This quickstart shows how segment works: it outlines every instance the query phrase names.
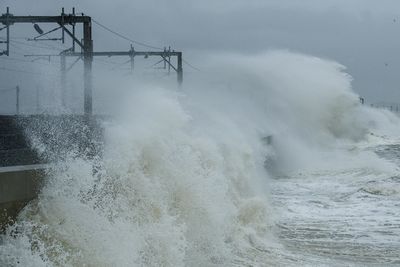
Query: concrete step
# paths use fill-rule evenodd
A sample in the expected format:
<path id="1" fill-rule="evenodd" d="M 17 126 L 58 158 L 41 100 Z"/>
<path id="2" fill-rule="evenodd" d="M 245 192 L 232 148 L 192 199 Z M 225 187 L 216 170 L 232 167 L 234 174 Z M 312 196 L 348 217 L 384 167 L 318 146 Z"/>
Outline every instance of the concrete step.
<path id="1" fill-rule="evenodd" d="M 19 149 L 28 148 L 29 144 L 27 143 L 22 129 L 18 125 L 16 116 L 8 116 L 0 115 L 0 151 L 3 150 Z"/>
<path id="2" fill-rule="evenodd" d="M 2 167 L 20 165 L 28 165 L 41 163 L 40 159 L 34 151 L 28 148 L 24 148 L 20 149 L 0 150 L 0 166 Z"/>
<path id="3" fill-rule="evenodd" d="M 42 185 L 43 179 L 45 176 L 45 169 L 49 167 L 48 165 L 30 165 L 7 167 L 0 167 L 0 235 L 2 234 L 7 226 L 13 223 L 17 216 L 19 211 L 31 200 L 37 197 L 37 195 Z M 0 247 L 1 245 L 1 236 L 0 238 Z"/>
<path id="4" fill-rule="evenodd" d="M 29 148 L 29 144 L 28 144 L 23 136 L 19 134 L 0 134 L 0 150 L 20 149 L 25 148 Z"/>
<path id="5" fill-rule="evenodd" d="M 15 122 L 15 117 L 13 116 L 0 116 L 0 135 L 9 134 L 13 134 L 20 133 L 21 131 L 21 130 Z"/>

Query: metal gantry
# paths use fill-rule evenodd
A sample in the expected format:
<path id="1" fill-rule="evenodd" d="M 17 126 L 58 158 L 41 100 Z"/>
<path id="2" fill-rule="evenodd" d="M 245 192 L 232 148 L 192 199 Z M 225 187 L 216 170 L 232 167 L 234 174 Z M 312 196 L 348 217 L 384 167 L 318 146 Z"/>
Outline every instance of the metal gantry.
<path id="1" fill-rule="evenodd" d="M 74 8 L 72 14 L 65 14 L 63 8 L 60 16 L 15 16 L 9 12 L 9 8 L 7 6 L 7 12 L 0 17 L 0 23 L 4 25 L 0 30 L 7 29 L 7 35 L 6 41 L 0 41 L 0 43 L 6 43 L 6 50 L 0 52 L 0 56 L 3 55 L 9 56 L 10 52 L 10 26 L 17 23 L 33 23 L 35 29 L 40 35 L 32 39 L 27 39 L 33 41 L 60 40 L 64 43 L 65 33 L 72 38 L 72 48 L 63 51 L 58 55 L 45 55 L 48 56 L 60 56 L 61 68 L 61 78 L 62 98 L 63 104 L 65 103 L 66 73 L 79 59 L 83 58 L 84 64 L 84 112 L 89 115 L 92 114 L 92 69 L 93 57 L 97 56 L 100 57 L 126 56 L 130 58 L 132 72 L 134 67 L 134 59 L 136 56 L 153 57 L 162 57 L 160 62 L 164 62 L 164 66 L 168 66 L 168 70 L 172 69 L 176 71 L 178 84 L 181 85 L 183 81 L 182 52 L 178 52 L 170 49 L 162 51 L 136 51 L 133 47 L 128 51 L 111 51 L 93 52 L 92 29 L 92 21 L 90 16 L 80 15 L 76 15 Z M 36 23 L 56 23 L 58 27 L 45 33 L 40 28 Z M 81 41 L 75 36 L 75 26 L 78 22 L 83 25 L 83 40 Z M 62 30 L 62 38 L 49 38 L 45 39 L 42 37 L 59 29 Z M 78 57 L 68 70 L 66 66 L 66 57 Z M 75 44 L 81 47 L 81 52 L 75 52 Z M 171 57 L 176 57 L 176 67 L 171 61 Z M 72 25 L 72 31 L 67 27 Z"/>
<path id="2" fill-rule="evenodd" d="M 164 51 L 136 51 L 131 45 L 131 49 L 128 51 L 111 51 L 93 52 L 92 55 L 94 57 L 106 57 L 125 56 L 130 57 L 131 67 L 132 71 L 134 68 L 134 58 L 137 56 L 142 56 L 146 58 L 149 57 L 162 57 L 160 62 L 164 62 L 165 66 L 169 69 L 173 69 L 177 74 L 177 81 L 180 86 L 183 81 L 182 53 L 182 52 L 173 51 L 164 49 Z M 78 58 L 82 57 L 82 53 L 72 52 L 74 51 L 68 50 L 62 53 L 62 56 L 69 57 L 78 57 Z M 171 61 L 171 57 L 176 57 L 176 67 Z"/>
<path id="3" fill-rule="evenodd" d="M 77 44 L 82 48 L 84 61 L 84 110 L 85 114 L 92 114 L 92 62 L 93 60 L 92 55 L 93 49 L 92 32 L 91 17 L 83 15 L 77 16 L 74 14 L 65 14 L 63 11 L 60 16 L 15 16 L 9 12 L 9 8 L 7 6 L 7 12 L 0 17 L 0 23 L 2 23 L 7 30 L 7 38 L 6 42 L 7 46 L 6 50 L 1 54 L 9 56 L 10 48 L 10 26 L 17 23 L 32 23 L 37 26 L 37 23 L 53 23 L 58 24 L 61 29 L 66 33 L 72 38 L 73 42 Z M 67 27 L 67 25 L 72 25 L 74 29 L 77 23 L 83 24 L 83 42 L 79 41 L 74 34 L 74 30 L 71 32 Z"/>

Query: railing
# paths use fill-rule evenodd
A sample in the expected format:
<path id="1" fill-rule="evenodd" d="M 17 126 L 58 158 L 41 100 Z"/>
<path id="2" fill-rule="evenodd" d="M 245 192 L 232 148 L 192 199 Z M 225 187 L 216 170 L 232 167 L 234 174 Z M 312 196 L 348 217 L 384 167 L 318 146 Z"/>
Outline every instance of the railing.
<path id="1" fill-rule="evenodd" d="M 385 109 L 395 113 L 400 113 L 400 103 L 390 102 L 377 102 L 373 103 L 369 102 L 369 103 L 365 101 L 366 100 L 362 97 L 359 97 L 359 100 L 362 105 L 367 105 L 374 108 L 381 109 Z"/>
<path id="2" fill-rule="evenodd" d="M 379 108 L 380 109 L 384 109 L 388 110 L 392 112 L 399 113 L 400 111 L 400 104 L 396 103 L 377 103 L 373 104 L 370 104 L 371 107 Z"/>

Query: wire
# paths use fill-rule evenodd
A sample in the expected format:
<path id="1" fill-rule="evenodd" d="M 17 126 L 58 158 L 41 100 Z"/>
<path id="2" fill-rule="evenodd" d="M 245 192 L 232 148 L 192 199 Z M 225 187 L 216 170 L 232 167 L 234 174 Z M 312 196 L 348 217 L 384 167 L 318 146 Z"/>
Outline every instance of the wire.
<path id="1" fill-rule="evenodd" d="M 194 66 L 190 63 L 183 59 L 182 60 L 183 62 L 193 69 L 198 71 L 201 72 L 202 72 L 200 69 Z"/>
<path id="2" fill-rule="evenodd" d="M 104 29 L 120 37 L 121 38 L 131 42 L 146 47 L 159 50 L 163 50 L 163 48 L 158 47 L 147 44 L 146 43 L 137 41 L 123 35 L 119 33 L 114 31 L 106 26 L 93 19 L 92 20 L 93 22 Z"/>
<path id="3" fill-rule="evenodd" d="M 9 88 L 0 88 L 0 92 L 4 92 L 9 91 L 16 90 L 16 87 L 11 87 Z"/>
<path id="4" fill-rule="evenodd" d="M 37 75 L 44 75 L 41 73 L 37 72 L 33 72 L 17 69 L 8 68 L 4 67 L 0 67 L 1 70 L 9 71 L 14 72 L 24 73 L 28 74 Z M 57 77 L 60 75 L 57 75 L 48 73 L 46 75 L 58 76 Z"/>
<path id="5" fill-rule="evenodd" d="M 42 45 L 44 46 L 38 45 L 29 44 L 19 41 L 18 41 L 11 39 L 11 43 L 15 43 L 26 46 L 35 47 L 35 48 L 50 49 L 60 51 L 62 51 L 62 49 L 53 47 L 52 46 Z"/>
<path id="6" fill-rule="evenodd" d="M 163 48 L 158 47 L 147 44 L 143 42 L 137 41 L 113 30 L 99 22 L 92 18 L 92 21 L 99 26 L 104 29 L 123 39 L 142 46 L 150 48 L 159 50 L 163 50 Z M 56 48 L 52 46 L 44 46 L 27 44 L 23 42 L 12 39 L 11 43 L 17 43 L 22 45 L 34 47 L 38 48 L 51 49 L 59 51 L 62 50 L 58 48 Z M 182 59 L 183 62 L 187 65 L 193 69 L 197 71 L 202 72 L 200 69 L 194 66 L 186 60 Z M 117 64 L 113 62 L 112 62 L 108 62 L 106 63 Z M 106 62 L 105 60 L 102 62 Z M 18 61 L 23 61 L 21 60 L 20 60 Z"/>
<path id="7" fill-rule="evenodd" d="M 18 58 L 8 57 L 1 57 L 0 60 L 1 63 L 1 60 L 16 61 L 30 63 L 43 65 L 50 66 L 54 66 L 54 64 L 49 62 L 39 62 L 27 60 L 22 59 Z"/>
<path id="8" fill-rule="evenodd" d="M 119 65 L 122 63 L 118 62 L 115 62 L 110 60 L 102 59 L 97 57 L 96 59 L 95 57 L 95 61 L 99 61 L 103 63 L 106 63 L 115 65 Z"/>
<path id="9" fill-rule="evenodd" d="M 13 43 L 10 43 L 10 46 L 19 50 L 25 53 L 28 52 L 26 50 Z M 25 54 L 23 54 L 16 52 L 13 51 L 13 53 L 24 55 Z"/>

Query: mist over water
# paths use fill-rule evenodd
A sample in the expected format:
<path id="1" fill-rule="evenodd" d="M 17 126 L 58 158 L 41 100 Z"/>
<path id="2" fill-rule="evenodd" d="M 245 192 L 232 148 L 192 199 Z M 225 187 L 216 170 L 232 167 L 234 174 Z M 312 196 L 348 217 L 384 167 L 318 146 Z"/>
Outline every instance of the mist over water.
<path id="1" fill-rule="evenodd" d="M 398 144 L 399 120 L 394 114 L 360 105 L 358 97 L 351 89 L 351 78 L 345 71 L 345 67 L 335 62 L 285 51 L 273 51 L 255 56 L 225 54 L 208 58 L 207 71 L 187 82 L 181 91 L 152 84 L 133 88 L 114 112 L 116 117 L 104 121 L 105 142 L 101 157 L 88 157 L 71 151 L 66 161 L 56 163 L 48 172 L 45 184 L 37 200 L 32 201 L 23 211 L 15 224 L 9 227 L 0 244 L 0 265 L 43 266 L 260 266 L 333 265 L 400 264 L 395 252 L 400 246 L 396 202 L 400 197 L 399 169 L 394 152 L 384 156 L 374 151 L 383 146 Z M 353 254 L 347 254 L 338 247 L 352 248 Z M 349 215 L 359 213 L 358 220 Z M 367 253 L 375 255 L 374 259 L 368 258 Z M 370 233 L 375 226 L 379 231 Z M 372 215 L 383 212 L 382 217 Z M 378 248 L 372 244 L 378 240 Z"/>

